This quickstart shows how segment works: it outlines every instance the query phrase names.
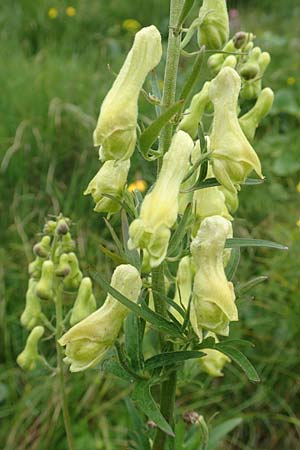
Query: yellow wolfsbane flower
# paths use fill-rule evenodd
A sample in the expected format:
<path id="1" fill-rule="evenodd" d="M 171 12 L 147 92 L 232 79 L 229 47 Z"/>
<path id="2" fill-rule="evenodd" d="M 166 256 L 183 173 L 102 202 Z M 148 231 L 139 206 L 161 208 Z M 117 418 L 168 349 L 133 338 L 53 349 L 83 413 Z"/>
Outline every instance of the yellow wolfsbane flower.
<path id="1" fill-rule="evenodd" d="M 237 115 L 237 106 L 241 83 L 240 77 L 235 70 L 229 67 L 225 67 L 219 73 L 210 83 L 209 91 L 209 95 L 214 107 L 214 115 L 210 140 L 210 149 L 213 153 L 211 159 L 213 171 L 217 179 L 225 188 L 234 193 L 236 192 L 236 185 L 243 183 L 251 171 L 254 169 L 260 178 L 263 178 L 260 161 L 256 153 L 248 141 L 241 128 Z"/>
<path id="2" fill-rule="evenodd" d="M 198 32 L 198 42 L 199 46 L 205 45 L 207 49 L 218 49 L 222 48 L 228 39 L 229 33 L 229 21 L 226 4 L 226 0 L 204 0 L 199 12 L 199 18 L 202 22 L 199 27 Z"/>
<path id="3" fill-rule="evenodd" d="M 149 254 L 149 262 L 151 267 L 156 267 L 162 262 L 166 255 L 171 232 L 170 229 L 174 224 L 177 218 L 178 210 L 178 197 L 181 184 L 189 166 L 189 159 L 194 146 L 193 141 L 188 134 L 180 130 L 173 137 L 169 151 L 164 156 L 161 170 L 155 185 L 151 192 L 146 195 L 141 206 L 140 217 L 132 222 L 129 229 L 130 239 L 128 243 L 130 249 L 137 248 L 146 249 Z"/>
<path id="4" fill-rule="evenodd" d="M 222 370 L 225 364 L 231 362 L 230 358 L 225 355 L 219 351 L 215 349 L 204 349 L 206 348 L 200 350 L 205 353 L 206 356 L 199 358 L 199 363 L 203 371 L 211 376 L 216 377 L 222 377 L 223 375 Z M 220 342 L 215 334 L 215 333 L 209 332 L 206 337 L 212 336 L 215 340 L 215 342 Z"/>
<path id="5" fill-rule="evenodd" d="M 53 7 L 49 9 L 48 12 L 48 17 L 51 19 L 56 19 L 58 15 L 58 10 L 54 7 Z"/>
<path id="6" fill-rule="evenodd" d="M 70 325 L 74 325 L 82 320 L 88 316 L 95 311 L 96 307 L 96 301 L 92 291 L 92 280 L 88 277 L 84 277 L 81 281 L 77 296 L 73 307 L 70 320 Z"/>
<path id="7" fill-rule="evenodd" d="M 235 303 L 235 296 L 232 283 L 228 281 L 225 274 L 223 261 L 225 242 L 227 238 L 232 236 L 232 227 L 231 222 L 220 216 L 212 216 L 204 219 L 196 236 L 191 243 L 191 252 L 196 269 L 191 303 L 190 316 L 191 323 L 195 332 L 201 342 L 203 337 L 203 329 L 225 336 L 229 334 L 229 322 L 238 320 L 238 312 Z"/>
<path id="8" fill-rule="evenodd" d="M 141 179 L 139 179 L 129 184 L 128 189 L 129 192 L 134 192 L 132 191 L 137 190 L 142 193 L 146 191 L 147 187 L 147 183 L 145 180 Z"/>
<path id="9" fill-rule="evenodd" d="M 135 36 L 133 45 L 112 87 L 107 94 L 101 106 L 100 113 L 94 134 L 94 146 L 100 146 L 100 157 L 102 161 L 111 160 L 125 160 L 130 158 L 134 150 L 136 142 L 136 131 L 138 112 L 138 97 L 143 84 L 148 73 L 157 66 L 161 58 L 162 53 L 161 38 L 160 34 L 156 27 L 152 25 L 141 29 Z"/>
<path id="10" fill-rule="evenodd" d="M 41 302 L 40 298 L 36 295 L 35 290 L 38 281 L 32 278 L 29 281 L 28 289 L 26 295 L 26 305 L 21 317 L 20 321 L 23 326 L 30 330 L 39 323 L 42 310 L 41 309 Z"/>
<path id="11" fill-rule="evenodd" d="M 39 341 L 44 333 L 44 327 L 40 326 L 35 326 L 32 330 L 27 339 L 26 344 L 24 349 L 17 358 L 17 362 L 20 367 L 24 370 L 31 370 L 35 369 L 37 361 L 41 358 L 38 352 L 38 345 Z"/>
<path id="12" fill-rule="evenodd" d="M 129 311 L 128 309 L 119 302 L 110 294 L 108 294 L 103 306 L 68 330 L 59 340 L 59 344 L 66 347 L 64 360 L 70 367 L 70 372 L 79 372 L 95 366 L 99 363 L 108 349 L 112 346 L 118 335 L 123 322 Z M 111 282 L 111 286 L 128 298 L 135 303 L 139 296 L 142 285 L 139 273 L 136 268 L 130 265 L 120 265 L 115 270 L 112 276 Z"/>

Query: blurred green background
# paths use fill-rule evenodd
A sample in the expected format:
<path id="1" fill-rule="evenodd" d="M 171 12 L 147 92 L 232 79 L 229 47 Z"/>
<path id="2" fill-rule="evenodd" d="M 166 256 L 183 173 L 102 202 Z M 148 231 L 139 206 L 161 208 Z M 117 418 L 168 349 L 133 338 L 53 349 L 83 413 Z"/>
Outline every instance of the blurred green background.
<path id="1" fill-rule="evenodd" d="M 26 333 L 19 324 L 19 318 L 24 306 L 27 278 L 27 264 L 32 258 L 31 249 L 47 215 L 62 211 L 74 220 L 83 271 L 90 265 L 107 274 L 109 270 L 108 261 L 99 253 L 98 244 L 108 238 L 100 216 L 92 212 L 92 202 L 81 194 L 98 168 L 97 152 L 93 149 L 92 134 L 100 104 L 132 41 L 133 32 L 124 21 L 133 18 L 143 26 L 155 23 L 166 40 L 168 25 L 168 2 L 164 0 L 83 0 L 79 1 L 11 0 L 0 5 L 0 81 L 1 89 L 0 114 L 0 205 L 1 209 L 0 292 L 0 441 L 5 450 L 46 449 L 65 450 L 66 445 L 60 412 L 58 387 L 56 381 L 41 370 L 26 375 L 16 366 L 15 359 L 24 346 Z M 276 240 L 289 246 L 289 252 L 281 253 L 270 250 L 242 250 L 242 259 L 235 283 L 243 282 L 254 276 L 268 275 L 268 281 L 252 290 L 248 298 L 239 305 L 240 321 L 232 326 L 232 336 L 250 339 L 256 346 L 247 353 L 263 379 L 259 385 L 251 385 L 233 364 L 225 368 L 225 379 L 200 378 L 178 387 L 178 411 L 195 410 L 216 424 L 224 419 L 242 417 L 242 424 L 223 441 L 220 450 L 289 450 L 299 448 L 300 436 L 300 321 L 299 283 L 300 205 L 300 39 L 299 32 L 300 8 L 297 1 L 285 0 L 228 1 L 228 9 L 236 8 L 239 14 L 232 22 L 232 32 L 242 29 L 257 34 L 256 44 L 271 53 L 272 60 L 264 82 L 276 92 L 276 99 L 271 115 L 264 121 L 258 132 L 255 147 L 260 156 L 267 181 L 262 186 L 245 188 L 241 195 L 235 226 L 236 235 Z M 123 400 L 129 389 L 120 382 L 96 371 L 67 378 L 76 449 L 128 449 L 130 420 Z M 138 173 L 149 182 L 151 176 L 137 155 L 130 176 L 132 181 Z M 179 83 L 183 80 L 187 63 L 184 59 L 180 66 Z M 141 99 L 141 112 L 147 112 L 147 106 Z M 163 67 L 161 63 L 158 73 L 162 79 Z"/>

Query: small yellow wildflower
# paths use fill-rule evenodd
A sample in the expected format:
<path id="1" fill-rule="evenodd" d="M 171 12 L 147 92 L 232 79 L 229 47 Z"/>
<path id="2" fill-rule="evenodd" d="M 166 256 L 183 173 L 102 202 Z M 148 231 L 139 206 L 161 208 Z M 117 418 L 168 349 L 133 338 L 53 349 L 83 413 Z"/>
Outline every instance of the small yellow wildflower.
<path id="1" fill-rule="evenodd" d="M 300 228 L 300 218 L 299 218 L 296 223 L 296 226 Z"/>
<path id="2" fill-rule="evenodd" d="M 296 81 L 295 77 L 292 76 L 287 79 L 287 83 L 289 86 L 293 86 L 296 82 Z"/>
<path id="3" fill-rule="evenodd" d="M 140 30 L 142 26 L 141 25 L 137 20 L 133 19 L 127 19 L 123 21 L 122 26 L 123 29 L 132 33 L 135 33 Z"/>
<path id="4" fill-rule="evenodd" d="M 296 186 L 296 189 L 299 194 L 300 192 L 300 180 Z"/>
<path id="5" fill-rule="evenodd" d="M 130 185 L 128 187 L 128 191 L 131 192 L 132 192 L 135 190 L 137 190 L 143 193 L 144 192 L 145 192 L 147 188 L 147 184 L 145 180 L 141 179 L 140 179 L 130 183 Z"/>
<path id="6" fill-rule="evenodd" d="M 76 14 L 77 13 L 76 8 L 72 6 L 68 6 L 66 9 L 66 15 L 70 17 L 74 17 Z"/>
<path id="7" fill-rule="evenodd" d="M 51 19 L 56 19 L 58 15 L 58 10 L 54 7 L 53 7 L 49 9 L 48 12 L 48 17 Z"/>

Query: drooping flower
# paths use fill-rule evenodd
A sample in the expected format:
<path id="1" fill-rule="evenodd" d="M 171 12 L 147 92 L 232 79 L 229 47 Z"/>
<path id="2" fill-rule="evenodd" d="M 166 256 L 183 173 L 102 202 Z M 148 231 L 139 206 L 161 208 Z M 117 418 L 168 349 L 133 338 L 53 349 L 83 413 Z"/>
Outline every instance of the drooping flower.
<path id="1" fill-rule="evenodd" d="M 236 185 L 243 183 L 251 171 L 254 169 L 259 177 L 263 178 L 261 171 L 261 166 L 259 158 L 244 134 L 238 121 L 237 112 L 238 99 L 241 83 L 240 77 L 235 70 L 229 67 L 225 67 L 219 73 L 210 83 L 209 94 L 211 100 L 214 106 L 214 115 L 210 140 L 210 148 L 213 153 L 211 159 L 213 171 L 218 181 L 229 191 L 236 192 Z"/>
<path id="2" fill-rule="evenodd" d="M 127 178 L 128 173 L 130 166 L 130 162 L 128 159 L 123 161 L 113 161 L 115 160 L 106 161 L 95 176 L 90 182 L 83 195 L 87 195 L 91 194 L 96 205 L 93 211 L 100 212 L 114 213 L 120 210 L 120 205 L 118 201 L 121 197 Z M 112 196 L 117 200 L 104 196 L 106 193 Z"/>
<path id="3" fill-rule="evenodd" d="M 129 231 L 130 239 L 128 245 L 130 249 L 137 248 L 146 249 L 149 254 L 150 267 L 156 267 L 162 262 L 166 255 L 171 232 L 170 229 L 174 224 L 176 220 L 178 212 L 178 198 L 180 186 L 187 171 L 191 153 L 194 146 L 193 141 L 189 135 L 183 131 L 179 130 L 173 137 L 169 151 L 164 156 L 161 170 L 155 185 L 151 192 L 146 195 L 142 204 L 139 218 L 133 221 L 130 226 Z"/>
<path id="4" fill-rule="evenodd" d="M 227 280 L 225 275 L 223 259 L 225 242 L 227 238 L 232 236 L 232 227 L 231 222 L 220 216 L 212 216 L 204 219 L 200 226 L 197 236 L 193 240 L 191 244 L 191 251 L 196 270 L 191 303 L 190 318 L 191 323 L 195 332 L 201 342 L 203 335 L 203 329 L 222 335 L 227 336 L 229 332 L 229 322 L 238 320 L 238 312 L 235 303 L 235 296 L 232 283 Z"/>
<path id="5" fill-rule="evenodd" d="M 41 310 L 41 302 L 40 298 L 36 295 L 35 288 L 36 290 L 37 281 L 32 278 L 29 281 L 28 289 L 26 295 L 26 303 L 25 308 L 21 316 L 21 324 L 29 330 L 30 330 L 38 324 L 40 320 Z"/>
<path id="6" fill-rule="evenodd" d="M 107 94 L 102 104 L 96 128 L 94 132 L 94 146 L 101 146 L 100 151 L 101 160 L 124 160 L 129 159 L 134 150 L 136 142 L 136 131 L 138 112 L 138 97 L 143 84 L 148 73 L 159 63 L 162 54 L 161 37 L 159 32 L 155 26 L 151 26 L 143 28 L 136 34 L 133 45 L 121 69 L 110 90 Z"/>
<path id="7" fill-rule="evenodd" d="M 222 377 L 223 375 L 222 370 L 226 364 L 231 362 L 230 358 L 225 355 L 221 352 L 215 349 L 205 348 L 200 350 L 205 353 L 206 356 L 199 358 L 199 363 L 203 371 L 211 376 L 216 377 Z M 215 333 L 209 332 L 205 337 L 213 337 L 215 340 L 215 342 L 219 342 L 219 341 Z"/>
<path id="8" fill-rule="evenodd" d="M 210 82 L 206 82 L 199 93 L 195 94 L 192 99 L 191 103 L 188 109 L 184 113 L 183 118 L 179 124 L 179 129 L 186 132 L 194 139 L 196 138 L 198 131 L 199 123 L 201 119 L 205 109 L 210 100 L 208 96 L 208 91 Z"/>
<path id="9" fill-rule="evenodd" d="M 199 12 L 199 18 L 201 21 L 198 31 L 198 42 L 199 46 L 205 45 L 207 49 L 221 49 L 229 38 L 229 21 L 226 4 L 226 0 L 204 0 Z"/>
<path id="10" fill-rule="evenodd" d="M 108 349 L 112 346 L 118 335 L 122 325 L 123 321 L 129 312 L 129 310 L 119 302 L 110 294 L 108 294 L 103 306 L 75 325 L 60 338 L 59 344 L 66 347 L 65 351 L 66 355 L 64 361 L 70 365 L 70 372 L 77 372 L 93 367 L 99 363 Z M 114 272 L 111 281 L 111 286 L 128 298 L 135 303 L 139 296 L 142 284 L 139 273 L 136 268 L 130 265 L 119 265 Z"/>
<path id="11" fill-rule="evenodd" d="M 24 350 L 21 352 L 17 358 L 17 362 L 20 367 L 25 370 L 31 370 L 35 369 L 37 362 L 41 358 L 38 352 L 38 344 L 41 338 L 44 333 L 44 327 L 40 326 L 35 326 L 32 330 L 28 336 Z"/>
<path id="12" fill-rule="evenodd" d="M 92 291 L 92 280 L 88 277 L 84 277 L 81 282 L 75 302 L 72 311 L 70 321 L 70 325 L 74 325 L 84 319 L 96 310 L 96 301 Z"/>

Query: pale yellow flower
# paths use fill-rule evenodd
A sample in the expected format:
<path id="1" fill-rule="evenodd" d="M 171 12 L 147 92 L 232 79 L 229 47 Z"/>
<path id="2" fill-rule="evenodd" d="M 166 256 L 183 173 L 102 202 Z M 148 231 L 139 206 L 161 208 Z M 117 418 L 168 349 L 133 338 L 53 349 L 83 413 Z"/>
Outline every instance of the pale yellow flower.
<path id="1" fill-rule="evenodd" d="M 53 7 L 49 9 L 48 12 L 48 17 L 53 20 L 54 19 L 56 19 L 58 15 L 58 10 L 54 7 Z"/>
<path id="2" fill-rule="evenodd" d="M 66 15 L 70 17 L 74 17 L 75 16 L 77 12 L 75 7 L 71 6 L 70 6 L 66 8 Z"/>

